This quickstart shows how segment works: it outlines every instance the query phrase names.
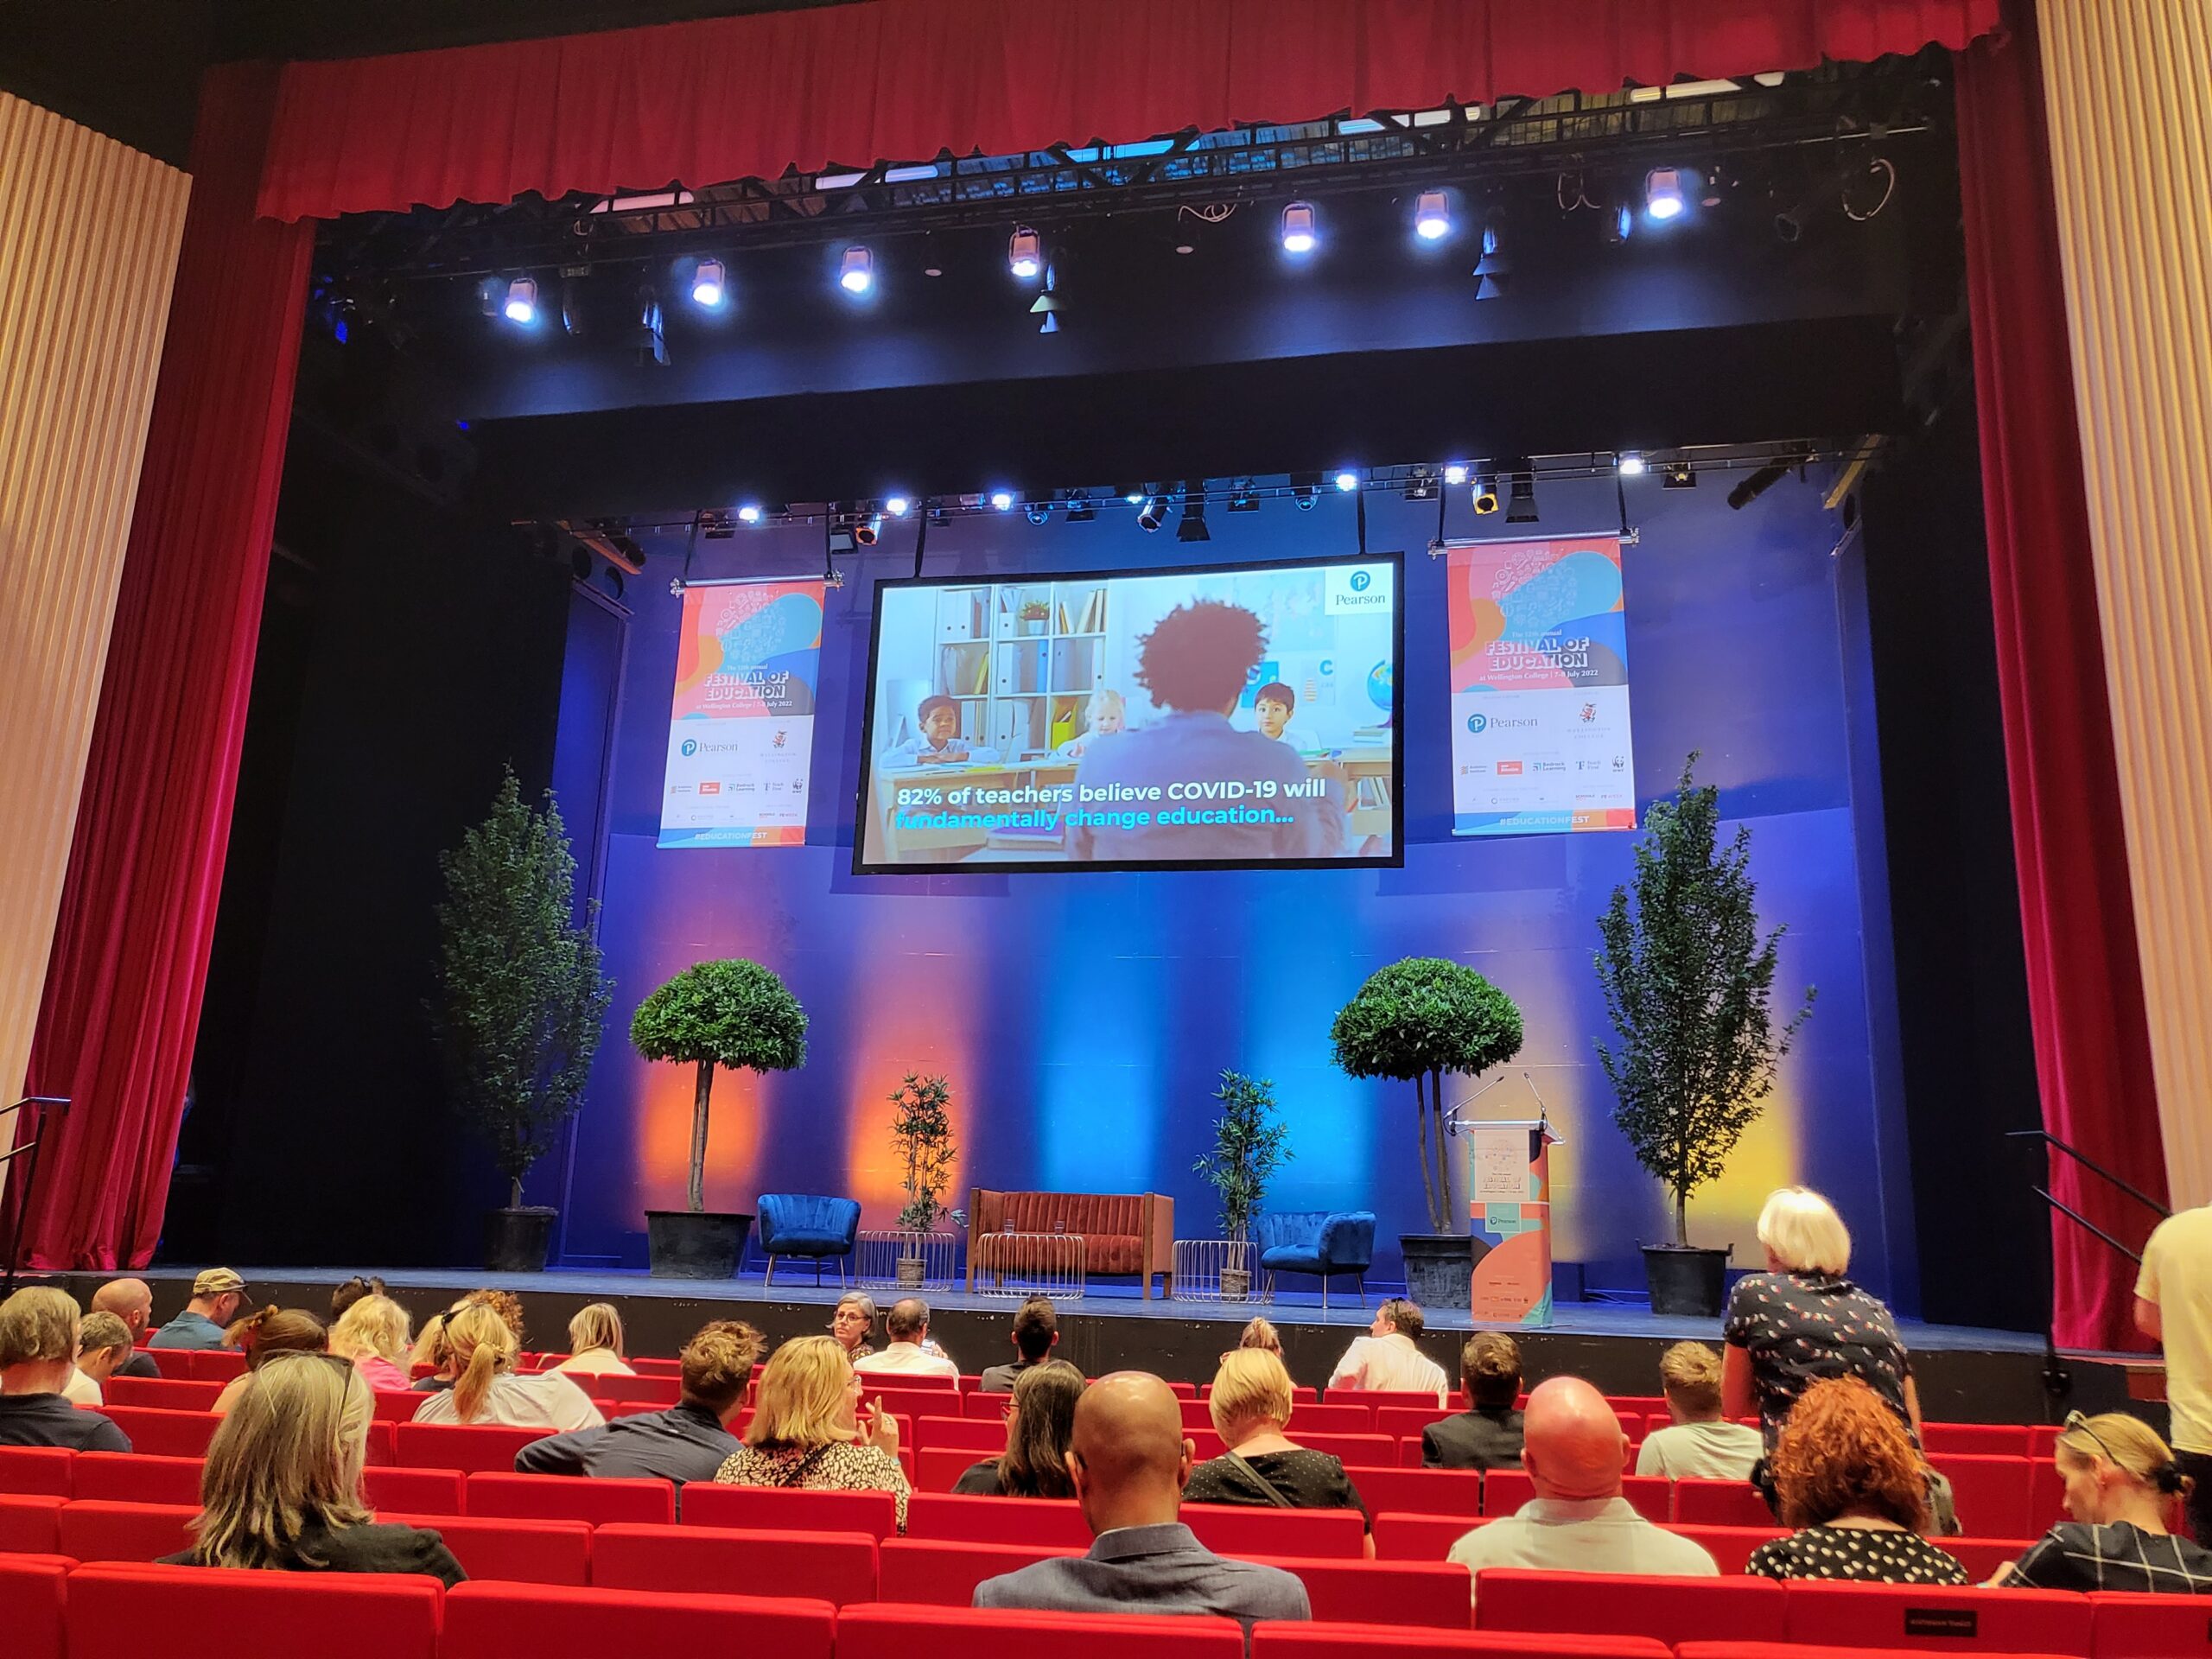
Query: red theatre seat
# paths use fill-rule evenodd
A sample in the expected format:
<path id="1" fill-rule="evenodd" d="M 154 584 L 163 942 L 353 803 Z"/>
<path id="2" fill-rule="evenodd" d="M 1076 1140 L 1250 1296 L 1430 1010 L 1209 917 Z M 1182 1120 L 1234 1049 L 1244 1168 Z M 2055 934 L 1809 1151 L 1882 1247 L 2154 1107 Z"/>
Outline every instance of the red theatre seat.
<path id="1" fill-rule="evenodd" d="M 2091 1652 L 2096 1659 L 2200 1659 L 2212 1649 L 2212 1606 L 2203 1596 L 2158 1595 L 2102 1591 L 2088 1595 L 2092 1618 Z"/>
<path id="2" fill-rule="evenodd" d="M 1364 1556 L 1365 1522 L 1357 1510 L 1313 1510 L 1239 1506 L 1185 1504 L 1180 1517 L 1206 1548 L 1220 1554 L 1240 1558 L 1259 1555 L 1325 1559 L 1360 1560 Z"/>
<path id="3" fill-rule="evenodd" d="M 1045 1548 L 1089 1549 L 1092 1537 L 1073 1500 L 1046 1500 L 918 1493 L 909 1501 L 908 1536 L 974 1542 L 1020 1544 Z M 1182 1514 L 1191 1522 L 1194 1510 L 1187 1505 Z"/>
<path id="4" fill-rule="evenodd" d="M 167 1377 L 146 1378 L 115 1376 L 102 1384 L 104 1408 L 124 1406 L 201 1412 L 212 1410 L 223 1389 L 223 1382 Z"/>
<path id="5" fill-rule="evenodd" d="M 884 1540 L 880 1550 L 878 1599 L 887 1602 L 969 1607 L 976 1586 L 984 1580 L 1019 1570 L 1039 1560 L 1084 1553 L 1076 1548 L 895 1538 Z"/>
<path id="6" fill-rule="evenodd" d="M 1684 1478 L 1673 1483 L 1672 1521 L 1681 1525 L 1774 1528 L 1776 1518 L 1757 1491 L 1745 1482 Z"/>
<path id="7" fill-rule="evenodd" d="M 72 1472 L 73 1495 L 78 1498 L 167 1504 L 200 1504 L 203 1459 L 162 1457 L 134 1452 L 130 1454 L 90 1452 L 80 1455 Z"/>
<path id="8" fill-rule="evenodd" d="M 1458 1564 L 1325 1560 L 1278 1557 L 1250 1558 L 1294 1573 L 1305 1585 L 1314 1619 L 1355 1622 L 1362 1619 L 1464 1631 L 1471 1625 L 1471 1573 Z"/>
<path id="9" fill-rule="evenodd" d="M 493 1472 L 513 1473 L 515 1456 L 523 1447 L 547 1435 L 543 1430 L 497 1425 L 429 1425 L 409 1422 L 395 1426 L 395 1460 L 398 1466 Z"/>
<path id="10" fill-rule="evenodd" d="M 104 1412 L 129 1439 L 135 1452 L 160 1455 L 202 1459 L 221 1420 L 211 1412 L 118 1406 Z"/>
<path id="11" fill-rule="evenodd" d="M 776 1659 L 831 1659 L 836 1613 L 827 1601 L 717 1595 L 654 1594 L 623 1590 L 470 1583 L 449 1590 L 445 1599 L 442 1659 L 546 1659 L 546 1656 L 618 1653 L 718 1655 L 741 1651 L 776 1656 Z"/>
<path id="12" fill-rule="evenodd" d="M 681 1398 L 681 1377 L 607 1374 L 587 1379 L 577 1379 L 587 1383 L 586 1391 L 591 1395 L 627 1403 L 644 1403 L 664 1408 L 675 1406 Z"/>
<path id="13" fill-rule="evenodd" d="M 43 1447 L 0 1447 L 0 1493 L 67 1497 L 73 1493 L 72 1467 L 76 1453 L 67 1449 Z"/>
<path id="14" fill-rule="evenodd" d="M 686 1526 L 734 1528 L 753 1530 L 862 1532 L 880 1539 L 896 1533 L 896 1505 L 892 1494 L 885 1491 L 806 1491 L 727 1485 L 696 1481 L 685 1484 L 679 1500 L 680 1522 Z M 924 1501 L 918 1495 L 912 1501 L 917 1506 Z"/>
<path id="15" fill-rule="evenodd" d="M 1922 1434 L 1923 1447 L 1930 1456 L 1967 1454 L 2024 1457 L 2031 1455 L 2031 1430 L 2024 1426 L 2011 1425 L 1941 1423 L 1924 1423 Z"/>
<path id="16" fill-rule="evenodd" d="M 588 1584 L 593 1530 L 587 1522 L 572 1520 L 534 1520 L 379 1512 L 379 1522 L 425 1528 L 437 1532 L 470 1579 L 525 1584 L 580 1586 Z"/>
<path id="17" fill-rule="evenodd" d="M 169 1659 L 232 1659 L 244 1649 L 311 1651 L 317 1659 L 436 1659 L 442 1591 L 435 1580 L 418 1576 L 308 1573 L 112 1564 L 79 1567 L 69 1576 L 64 1615 L 68 1659 L 141 1659 L 152 1645 Z M 291 1633 L 261 1643 L 251 1632 Z"/>
<path id="18" fill-rule="evenodd" d="M 1411 1437 L 1418 1439 L 1427 1427 L 1452 1414 L 1431 1404 L 1421 1406 L 1397 1406 L 1377 1408 L 1375 1412 L 1375 1431 L 1399 1438 Z"/>
<path id="19" fill-rule="evenodd" d="M 63 1621 L 66 1576 L 73 1562 L 47 1552 L 0 1555 L 0 1630 L 7 1633 L 7 1649 L 11 1659 L 63 1659 Z"/>
<path id="20" fill-rule="evenodd" d="M 2024 1456 L 1929 1455 L 1929 1463 L 1951 1481 L 1958 1518 L 1965 1532 L 1976 1537 L 2008 1538 L 2033 1536 L 2032 1466 Z"/>
<path id="21" fill-rule="evenodd" d="M 1975 1538 L 1942 1536 L 1929 1540 L 1937 1548 L 1958 1559 L 1966 1568 L 1970 1580 L 1977 1585 L 1986 1581 L 2001 1567 L 2018 1560 L 2031 1547 L 2033 1540 Z M 2212 1637 L 2208 1637 L 2208 1643 L 2212 1643 Z"/>
<path id="22" fill-rule="evenodd" d="M 1440 1408 L 1435 1395 L 1425 1391 L 1337 1389 L 1327 1395 L 1327 1403 L 1346 1404 L 1357 1403 L 1376 1411 L 1392 1408 L 1423 1408 L 1445 1412 L 1467 1409 L 1465 1395 L 1456 1391 L 1447 1395 L 1446 1404 Z M 1302 1390 L 1296 1396 L 1297 1400 L 1308 1397 Z"/>
<path id="23" fill-rule="evenodd" d="M 1675 1650 L 1678 1659 L 1910 1659 L 1929 1649 L 1871 1649 L 1781 1643 L 1681 1643 Z M 2054 1653 L 2007 1653 L 1992 1656 L 1990 1659 L 2071 1659 L 2075 1657 Z M 1932 1651 L 1975 1651 L 1948 1643 L 1931 1643 Z"/>
<path id="24" fill-rule="evenodd" d="M 163 1379 L 182 1379 L 223 1383 L 243 1373 L 245 1369 L 245 1358 L 242 1351 L 230 1349 L 196 1351 L 157 1349 L 151 1351 Z"/>
<path id="25" fill-rule="evenodd" d="M 1361 1468 L 1352 1478 L 1370 1514 L 1389 1511 L 1474 1517 L 1480 1515 L 1483 1475 L 1478 1471 Z"/>
<path id="26" fill-rule="evenodd" d="M 372 1395 L 372 1419 L 377 1421 L 393 1424 L 410 1421 L 427 1396 L 410 1390 L 375 1390 Z"/>
<path id="27" fill-rule="evenodd" d="M 191 1548 L 193 1541 L 188 1527 L 199 1511 L 196 1504 L 173 1505 L 102 1501 L 73 1501 L 63 1505 L 57 1516 L 57 1551 L 82 1561 L 148 1562 Z"/>
<path id="28" fill-rule="evenodd" d="M 1476 1582 L 1475 1625 L 1478 1629 L 1648 1636 L 1671 1643 L 1699 1640 L 1779 1641 L 1785 1640 L 1785 1586 L 1766 1580 L 1655 1577 L 1485 1569 Z"/>
<path id="29" fill-rule="evenodd" d="M 681 1360 L 676 1357 L 631 1357 L 627 1362 L 637 1374 L 643 1376 L 665 1376 L 681 1378 Z"/>
<path id="30" fill-rule="evenodd" d="M 1801 1580 L 1788 1584 L 1783 1639 L 1847 1647 L 2022 1653 L 2050 1652 L 2080 1655 L 2090 1652 L 2091 1609 L 2087 1597 L 2063 1592 L 2022 1589 L 1950 1588 L 1883 1584 L 1827 1583 Z"/>
<path id="31" fill-rule="evenodd" d="M 1777 1527 L 1708 1527 L 1675 1524 L 1668 1529 L 1696 1542 L 1713 1556 L 1723 1577 L 1733 1577 L 1744 1573 L 1751 1554 L 1764 1543 L 1787 1535 Z"/>
<path id="32" fill-rule="evenodd" d="M 1263 1622 L 1254 1626 L 1250 1659 L 1366 1659 L 1370 1654 L 1393 1659 L 1669 1659 L 1669 1649 L 1662 1643 L 1641 1637 L 1382 1628 L 1371 1624 L 1318 1622 L 1311 1624 Z"/>
<path id="33" fill-rule="evenodd" d="M 1374 1531 L 1377 1557 L 1383 1560 L 1440 1561 L 1446 1559 L 1453 1543 L 1486 1522 L 1460 1516 L 1418 1515 L 1385 1510 L 1374 1515 Z"/>
<path id="34" fill-rule="evenodd" d="M 582 1520 L 594 1524 L 621 1522 L 674 1526 L 676 1520 L 675 1488 L 670 1481 L 656 1478 L 574 1478 L 554 1475 L 478 1472 L 467 1477 L 464 1513 L 473 1516 Z"/>
<path id="35" fill-rule="evenodd" d="M 48 1494 L 0 1494 L 0 1554 L 52 1554 L 58 1550 L 58 1514 L 68 1499 Z M 5 1629 L 4 1621 L 0 1621 L 0 1629 Z"/>
<path id="36" fill-rule="evenodd" d="M 737 1586 L 790 1588 L 837 1605 L 875 1600 L 878 1593 L 878 1543 L 872 1535 L 861 1533 L 775 1532 L 615 1523 L 595 1528 L 592 1541 L 591 1581 L 595 1587 L 686 1593 L 726 1592 Z"/>
<path id="37" fill-rule="evenodd" d="M 371 1508 L 438 1516 L 461 1516 L 464 1511 L 465 1476 L 460 1471 L 371 1466 L 364 1471 L 363 1494 Z"/>
<path id="38" fill-rule="evenodd" d="M 922 1449 L 918 1455 L 915 1484 L 918 1491 L 940 1494 L 950 1493 L 961 1477 L 978 1462 L 985 1459 L 988 1454 L 957 1447 L 931 1446 Z"/>
<path id="39" fill-rule="evenodd" d="M 970 1462 L 980 1457 L 996 1454 L 1005 1450 L 1006 1429 L 1003 1420 L 995 1416 L 988 1419 L 928 1415 L 915 1420 L 914 1444 L 921 1451 L 951 1450 L 967 1452 Z"/>
<path id="40" fill-rule="evenodd" d="M 915 1655 L 998 1654 L 1033 1647 L 1057 1659 L 1244 1659 L 1244 1637 L 1240 1625 L 1226 1618 L 1135 1615 L 1075 1615 L 1023 1611 L 960 1609 L 882 1603 L 847 1607 L 838 1617 L 837 1659 L 915 1659 Z"/>
<path id="41" fill-rule="evenodd" d="M 1398 1441 L 1387 1435 L 1374 1433 L 1307 1433 L 1301 1432 L 1296 1437 L 1297 1444 L 1312 1451 L 1338 1457 L 1348 1468 L 1395 1468 L 1399 1463 Z"/>

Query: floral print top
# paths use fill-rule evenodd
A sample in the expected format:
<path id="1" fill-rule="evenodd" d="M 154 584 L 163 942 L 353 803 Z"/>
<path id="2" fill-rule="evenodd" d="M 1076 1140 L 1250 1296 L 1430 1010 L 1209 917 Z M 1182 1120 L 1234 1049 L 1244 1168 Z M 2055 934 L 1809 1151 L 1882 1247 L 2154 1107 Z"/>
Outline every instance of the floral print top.
<path id="1" fill-rule="evenodd" d="M 1909 1426 L 1904 1395 L 1909 1358 L 1887 1306 L 1841 1276 L 1815 1272 L 1752 1274 L 1738 1281 L 1731 1294 L 1724 1329 L 1725 1339 L 1749 1353 L 1766 1446 L 1771 1449 L 1795 1403 L 1812 1381 L 1854 1375 L 1867 1382 Z"/>

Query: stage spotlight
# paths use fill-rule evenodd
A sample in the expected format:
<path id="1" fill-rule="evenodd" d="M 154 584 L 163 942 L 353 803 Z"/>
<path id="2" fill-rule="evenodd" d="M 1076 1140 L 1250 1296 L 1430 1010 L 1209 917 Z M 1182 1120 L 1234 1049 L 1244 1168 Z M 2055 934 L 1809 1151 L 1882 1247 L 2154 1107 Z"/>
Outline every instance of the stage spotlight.
<path id="1" fill-rule="evenodd" d="M 883 523 L 883 515 L 880 512 L 871 512 L 855 522 L 852 531 L 853 539 L 857 545 L 865 547 L 875 545 L 880 538 Z"/>
<path id="2" fill-rule="evenodd" d="M 1358 488 L 1360 480 L 1357 474 L 1350 470 L 1338 470 L 1334 476 L 1334 486 L 1339 493 L 1351 493 Z"/>
<path id="3" fill-rule="evenodd" d="M 1469 474 L 1469 468 L 1464 463 L 1450 463 L 1444 468 L 1444 480 L 1448 486 L 1458 486 L 1466 483 Z"/>
<path id="4" fill-rule="evenodd" d="M 1027 505 L 1024 513 L 1028 522 L 1033 525 L 1041 526 L 1048 523 L 1050 518 L 1050 502 L 1033 501 Z"/>
<path id="5" fill-rule="evenodd" d="M 538 284 L 533 277 L 524 276 L 514 278 L 509 283 L 502 308 L 503 315 L 509 321 L 518 325 L 528 326 L 537 321 Z"/>
<path id="6" fill-rule="evenodd" d="M 1632 236 L 1635 227 L 1635 217 L 1628 201 L 1620 199 L 1613 204 L 1605 220 L 1605 241 L 1610 246 L 1623 245 Z"/>
<path id="7" fill-rule="evenodd" d="M 1624 451 L 1617 455 L 1616 467 L 1618 474 L 1624 478 L 1643 476 L 1647 470 L 1644 460 L 1638 451 Z"/>
<path id="8" fill-rule="evenodd" d="M 1027 226 L 1016 226 L 1009 238 L 1008 253 L 1010 272 L 1015 278 L 1024 281 L 1033 280 L 1042 273 L 1044 267 L 1040 237 L 1036 231 Z"/>
<path id="9" fill-rule="evenodd" d="M 1644 185 L 1646 213 L 1655 221 L 1663 222 L 1681 215 L 1686 206 L 1681 171 L 1674 168 L 1656 168 L 1647 173 Z"/>
<path id="10" fill-rule="evenodd" d="M 721 259 L 703 258 L 698 262 L 692 279 L 691 299 L 699 306 L 710 309 L 721 308 L 726 296 L 726 269 Z"/>
<path id="11" fill-rule="evenodd" d="M 1158 531 L 1164 521 L 1168 504 L 1163 495 L 1153 494 L 1145 498 L 1139 509 L 1137 522 L 1141 529 L 1148 533 Z"/>
<path id="12" fill-rule="evenodd" d="M 741 505 L 737 511 L 737 518 L 742 523 L 748 525 L 757 525 L 762 519 L 762 509 L 758 503 L 747 502 Z"/>
<path id="13" fill-rule="evenodd" d="M 1071 497 L 1065 516 L 1068 523 L 1088 523 L 1096 519 L 1096 510 L 1085 494 L 1078 493 Z"/>
<path id="14" fill-rule="evenodd" d="M 1042 317 L 1039 330 L 1039 334 L 1052 334 L 1059 331 L 1058 315 L 1061 308 L 1058 296 L 1048 289 L 1039 294 L 1030 308 L 1031 314 Z"/>
<path id="15" fill-rule="evenodd" d="M 1473 510 L 1480 517 L 1497 513 L 1500 504 L 1497 479 L 1494 474 L 1485 472 L 1478 474 L 1471 497 Z"/>
<path id="16" fill-rule="evenodd" d="M 1697 481 L 1695 472 L 1688 462 L 1666 463 L 1662 471 L 1662 485 L 1664 489 L 1694 488 Z"/>
<path id="17" fill-rule="evenodd" d="M 1255 512 L 1259 509 L 1260 499 L 1250 478 L 1237 480 L 1227 499 L 1226 509 L 1230 513 Z"/>
<path id="18" fill-rule="evenodd" d="M 1473 273 L 1479 280 L 1477 298 L 1483 301 L 1502 297 L 1511 270 L 1511 259 L 1506 250 L 1503 215 L 1494 212 L 1485 221 L 1482 240 L 1482 254 Z"/>
<path id="19" fill-rule="evenodd" d="M 1317 503 L 1322 481 L 1321 475 L 1316 473 L 1295 473 L 1291 475 L 1292 494 L 1300 511 L 1311 511 Z"/>
<path id="20" fill-rule="evenodd" d="M 1205 504 L 1202 483 L 1195 491 L 1186 486 L 1182 498 L 1181 515 L 1177 533 L 1178 543 L 1203 543 L 1211 540 L 1205 520 Z"/>
<path id="21" fill-rule="evenodd" d="M 1132 483 L 1122 483 L 1115 486 L 1115 493 L 1130 505 L 1141 505 L 1147 496 L 1145 489 L 1141 485 Z"/>
<path id="22" fill-rule="evenodd" d="M 998 489 L 990 493 L 988 499 L 989 504 L 994 510 L 1003 512 L 1011 510 L 1015 504 L 1015 498 L 1011 492 L 1004 489 Z"/>
<path id="23" fill-rule="evenodd" d="M 1423 240 L 1433 242 L 1445 238 L 1451 231 L 1451 221 L 1446 195 L 1442 190 L 1421 192 L 1418 197 L 1414 221 L 1415 232 Z"/>
<path id="24" fill-rule="evenodd" d="M 1415 502 L 1436 499 L 1439 487 L 1435 479 L 1424 469 L 1417 469 L 1408 475 L 1403 488 L 1403 499 Z"/>
<path id="25" fill-rule="evenodd" d="M 1732 487 L 1726 499 L 1731 509 L 1740 510 L 1770 489 L 1796 468 L 1804 466 L 1812 457 L 1808 449 L 1780 456 L 1758 468 Z"/>
<path id="26" fill-rule="evenodd" d="M 1517 471 L 1511 474 L 1506 515 L 1507 523 L 1522 524 L 1538 522 L 1539 517 L 1535 498 L 1533 474 L 1528 472 Z"/>
<path id="27" fill-rule="evenodd" d="M 865 295 L 872 289 L 874 280 L 872 252 L 866 247 L 858 245 L 847 247 L 842 257 L 838 281 L 845 290 L 855 296 Z"/>
<path id="28" fill-rule="evenodd" d="M 1317 219 L 1314 207 L 1305 201 L 1293 201 L 1283 209 L 1280 225 L 1281 243 L 1284 251 L 1294 257 L 1311 253 L 1318 245 Z"/>
<path id="29" fill-rule="evenodd" d="M 912 504 L 910 499 L 905 495 L 894 494 L 886 498 L 882 503 L 884 512 L 893 518 L 903 518 L 909 512 Z"/>

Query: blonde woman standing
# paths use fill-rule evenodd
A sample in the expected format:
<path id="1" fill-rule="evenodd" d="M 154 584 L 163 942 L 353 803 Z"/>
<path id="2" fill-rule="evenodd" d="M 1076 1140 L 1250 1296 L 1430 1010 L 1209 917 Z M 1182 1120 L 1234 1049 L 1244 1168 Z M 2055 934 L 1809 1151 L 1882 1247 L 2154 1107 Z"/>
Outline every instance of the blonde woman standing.
<path id="1" fill-rule="evenodd" d="M 898 1531 L 905 1533 L 910 1484 L 898 1460 L 898 1425 L 878 1401 L 865 1424 L 858 1419 L 863 1384 L 834 1337 L 803 1337 L 788 1341 L 774 1353 L 761 1376 L 754 1415 L 744 1432 L 742 1450 L 727 1459 L 715 1477 L 718 1484 L 816 1490 L 883 1490 L 894 1494 Z"/>
<path id="2" fill-rule="evenodd" d="M 191 1525 L 195 1546 L 162 1564 L 297 1571 L 405 1573 L 431 1576 L 449 1587 L 467 1577 L 435 1530 L 374 1523 L 359 1492 L 372 1401 L 348 1362 L 325 1354 L 273 1354 L 255 1372 L 211 1442 L 202 1478 L 202 1511 Z"/>
<path id="3" fill-rule="evenodd" d="M 556 1371 L 525 1376 L 512 1372 L 517 1344 L 513 1333 L 495 1307 L 474 1302 L 446 1319 L 442 1334 L 455 1372 L 451 1389 L 432 1394 L 417 1408 L 413 1421 L 427 1424 L 493 1423 L 565 1433 L 603 1425 L 603 1415 L 571 1378 Z"/>
<path id="4" fill-rule="evenodd" d="M 587 1305 L 569 1321 L 570 1356 L 552 1370 L 563 1373 L 581 1375 L 635 1375 L 626 1359 L 624 1330 L 618 1309 L 604 1302 Z"/>

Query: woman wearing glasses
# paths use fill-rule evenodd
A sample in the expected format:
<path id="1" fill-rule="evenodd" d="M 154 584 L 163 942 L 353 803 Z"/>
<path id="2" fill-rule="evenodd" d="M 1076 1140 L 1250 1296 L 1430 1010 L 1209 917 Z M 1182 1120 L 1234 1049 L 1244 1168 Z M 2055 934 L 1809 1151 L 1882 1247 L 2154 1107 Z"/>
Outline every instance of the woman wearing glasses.
<path id="1" fill-rule="evenodd" d="M 1006 1408 L 1007 1443 L 1002 1455 L 977 1462 L 962 1474 L 953 1488 L 955 1494 L 1063 1498 L 1074 1496 L 1065 1459 L 1072 1437 L 1074 1414 L 1086 1383 L 1079 1369 L 1068 1362 L 1049 1359 L 1024 1370 L 1016 1379 Z"/>
<path id="2" fill-rule="evenodd" d="M 2139 1420 L 2118 1413 L 2087 1417 L 2076 1411 L 2069 1416 L 2054 1454 L 2071 1520 L 2055 1526 L 2017 1561 L 2000 1568 L 1990 1583 L 2061 1589 L 2212 1594 L 2212 1551 L 2173 1534 L 2169 1528 L 2194 1484 L 2178 1468 L 2166 1443 Z"/>
<path id="3" fill-rule="evenodd" d="M 449 1587 L 467 1576 L 435 1530 L 374 1523 L 359 1492 L 372 1402 L 348 1360 L 319 1353 L 274 1354 L 256 1370 L 211 1442 L 202 1477 L 202 1511 L 191 1525 L 195 1546 L 162 1564 L 305 1571 L 416 1573 L 436 1578 Z"/>

